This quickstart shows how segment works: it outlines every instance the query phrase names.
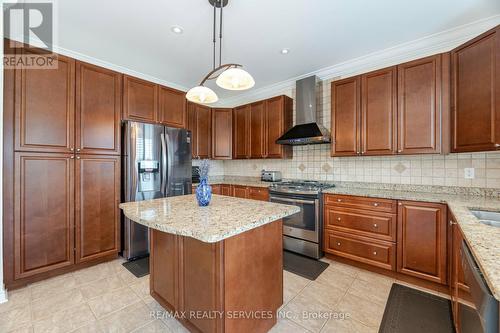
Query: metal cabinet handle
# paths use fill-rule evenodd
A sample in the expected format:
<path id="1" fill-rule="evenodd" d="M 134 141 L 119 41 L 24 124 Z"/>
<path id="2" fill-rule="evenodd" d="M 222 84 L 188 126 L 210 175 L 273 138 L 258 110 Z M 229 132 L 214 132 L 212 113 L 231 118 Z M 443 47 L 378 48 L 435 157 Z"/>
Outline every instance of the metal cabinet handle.
<path id="1" fill-rule="evenodd" d="M 341 243 L 339 242 L 337 242 L 337 246 L 341 246 Z"/>
<path id="2" fill-rule="evenodd" d="M 379 205 L 379 203 L 374 203 L 373 206 L 378 207 Z"/>
<path id="3" fill-rule="evenodd" d="M 342 199 L 337 199 L 337 202 L 342 202 Z"/>
<path id="4" fill-rule="evenodd" d="M 73 146 L 72 148 L 71 146 L 70 151 L 72 151 L 73 153 L 74 149 Z"/>
<path id="5" fill-rule="evenodd" d="M 338 216 L 337 221 L 341 221 L 341 218 L 339 217 Z"/>
<path id="6" fill-rule="evenodd" d="M 356 154 L 360 154 L 360 151 L 357 151 Z"/>
<path id="7" fill-rule="evenodd" d="M 373 224 L 374 229 L 375 228 L 378 228 L 378 225 L 377 224 Z"/>
<path id="8" fill-rule="evenodd" d="M 73 154 L 71 157 L 70 155 L 70 159 L 74 159 L 75 157 Z"/>
<path id="9" fill-rule="evenodd" d="M 500 144 L 498 143 L 497 143 L 494 145 L 496 148 L 500 147 Z"/>
<path id="10" fill-rule="evenodd" d="M 403 151 L 400 149 L 396 151 L 399 153 L 401 153 Z"/>
<path id="11" fill-rule="evenodd" d="M 374 250 L 373 255 L 377 255 L 377 251 L 375 251 Z"/>
<path id="12" fill-rule="evenodd" d="M 452 220 L 450 220 L 449 223 L 451 225 L 453 225 L 458 224 Z"/>
<path id="13" fill-rule="evenodd" d="M 76 151 L 79 152 L 82 150 L 79 148 L 77 148 Z"/>
<path id="14" fill-rule="evenodd" d="M 398 206 L 402 206 L 402 203 L 400 202 L 399 201 Z"/>
<path id="15" fill-rule="evenodd" d="M 75 158 L 79 160 L 80 158 L 80 156 L 78 156 Z"/>
<path id="16" fill-rule="evenodd" d="M 361 154 L 365 154 L 365 151 L 362 151 Z"/>

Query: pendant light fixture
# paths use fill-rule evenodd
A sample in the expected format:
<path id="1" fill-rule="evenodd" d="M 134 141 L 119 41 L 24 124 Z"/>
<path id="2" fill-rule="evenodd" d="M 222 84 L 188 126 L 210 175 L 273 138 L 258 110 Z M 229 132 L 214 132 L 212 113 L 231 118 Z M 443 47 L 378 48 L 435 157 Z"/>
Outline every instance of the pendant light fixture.
<path id="1" fill-rule="evenodd" d="M 207 81 L 215 79 L 218 86 L 228 90 L 244 90 L 252 88 L 256 83 L 249 73 L 242 69 L 242 65 L 233 63 L 221 64 L 222 54 L 222 34 L 223 8 L 227 5 L 229 0 L 208 0 L 213 7 L 213 69 L 203 79 L 198 86 L 191 88 L 186 94 L 186 99 L 194 103 L 207 104 L 218 102 L 218 97 L 214 91 L 204 85 Z M 219 63 L 216 68 L 216 30 L 217 8 L 220 10 L 219 21 Z"/>

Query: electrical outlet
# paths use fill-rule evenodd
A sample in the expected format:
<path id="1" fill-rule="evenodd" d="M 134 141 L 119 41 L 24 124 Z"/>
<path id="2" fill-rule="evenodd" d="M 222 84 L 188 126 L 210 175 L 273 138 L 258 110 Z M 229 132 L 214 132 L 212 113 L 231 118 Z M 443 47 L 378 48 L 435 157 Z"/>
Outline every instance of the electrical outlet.
<path id="1" fill-rule="evenodd" d="M 475 177 L 475 169 L 473 168 L 464 168 L 464 178 L 467 179 L 474 179 Z"/>

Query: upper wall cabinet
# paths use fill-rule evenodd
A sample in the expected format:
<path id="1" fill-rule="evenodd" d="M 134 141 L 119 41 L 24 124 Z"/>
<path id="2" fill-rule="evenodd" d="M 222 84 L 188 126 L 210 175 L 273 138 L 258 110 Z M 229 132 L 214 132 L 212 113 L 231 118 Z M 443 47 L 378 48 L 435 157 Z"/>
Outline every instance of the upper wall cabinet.
<path id="1" fill-rule="evenodd" d="M 452 70 L 452 152 L 483 151 L 500 149 L 500 25 L 493 29 L 488 31 L 455 49 L 451 52 Z"/>
<path id="2" fill-rule="evenodd" d="M 331 121 L 332 137 L 331 156 L 338 156 L 412 154 L 439 153 L 450 150 L 445 146 L 444 139 L 448 133 L 446 126 L 448 122 L 445 118 L 448 114 L 449 73 L 449 53 L 432 56 L 354 77 L 332 82 L 331 87 L 331 104 L 332 114 Z"/>
<path id="3" fill-rule="evenodd" d="M 332 139 L 331 150 L 332 156 L 354 156 L 360 154 L 361 147 L 360 146 L 360 104 L 361 81 L 359 76 L 337 81 L 331 83 L 331 133 Z"/>
<path id="4" fill-rule="evenodd" d="M 159 122 L 167 126 L 173 127 L 184 128 L 186 127 L 186 105 L 185 92 L 166 87 L 160 86 L 159 89 L 159 105 L 158 116 L 157 118 Z"/>
<path id="5" fill-rule="evenodd" d="M 123 84 L 124 88 L 123 95 L 123 107 L 124 119 L 131 120 L 149 122 L 157 122 L 158 106 L 158 93 L 159 87 L 157 84 L 126 75 L 124 75 Z"/>
<path id="6" fill-rule="evenodd" d="M 437 55 L 398 65 L 398 153 L 403 154 L 439 153 L 441 142 L 440 138 L 441 130 L 441 64 L 441 55 Z"/>
<path id="7" fill-rule="evenodd" d="M 265 127 L 266 157 L 269 158 L 286 158 L 291 156 L 292 152 L 292 147 L 279 144 L 275 141 L 287 130 L 292 127 L 293 121 L 293 100 L 287 96 L 278 96 L 267 100 L 266 101 Z"/>
<path id="8" fill-rule="evenodd" d="M 74 142 L 75 100 L 74 96 L 75 86 L 75 60 L 58 55 L 57 59 L 58 65 L 56 69 L 47 70 L 31 69 L 15 69 L 15 150 L 20 151 L 65 152 L 71 152 L 74 148 Z M 38 53 L 38 49 L 24 49 L 24 53 Z"/>
<path id="9" fill-rule="evenodd" d="M 232 130 L 233 114 L 233 110 L 228 108 L 216 108 L 212 110 L 212 134 L 212 159 L 232 159 Z"/>
<path id="10" fill-rule="evenodd" d="M 261 158 L 265 157 L 265 101 L 261 101 L 250 104 L 250 126 L 249 130 L 250 134 L 250 158 Z"/>
<path id="11" fill-rule="evenodd" d="M 380 70 L 365 74 L 361 76 L 361 98 L 361 142 L 362 140 L 361 154 L 368 155 L 383 155 L 396 153 L 396 133 L 397 129 L 396 118 L 396 100 L 397 96 L 396 73 L 396 67 L 389 68 Z"/>
<path id="12" fill-rule="evenodd" d="M 211 109 L 206 106 L 193 103 L 188 103 L 187 122 L 188 128 L 192 133 L 192 158 L 211 158 Z"/>
<path id="13" fill-rule="evenodd" d="M 76 151 L 83 153 L 120 155 L 120 129 L 122 82 L 122 74 L 99 67 L 77 61 L 76 69 Z"/>
<path id="14" fill-rule="evenodd" d="M 249 150 L 249 142 L 250 144 L 249 135 L 249 127 L 250 105 L 243 105 L 233 109 L 233 159 L 245 159 L 250 157 Z"/>

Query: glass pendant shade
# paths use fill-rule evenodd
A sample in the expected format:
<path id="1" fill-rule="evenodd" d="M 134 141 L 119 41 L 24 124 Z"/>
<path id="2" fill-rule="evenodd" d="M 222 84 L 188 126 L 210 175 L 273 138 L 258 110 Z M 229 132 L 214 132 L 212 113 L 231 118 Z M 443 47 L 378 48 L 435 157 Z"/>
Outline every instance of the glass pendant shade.
<path id="1" fill-rule="evenodd" d="M 186 97 L 189 101 L 200 104 L 207 104 L 214 103 L 218 101 L 218 97 L 215 92 L 211 89 L 207 87 L 203 86 L 197 86 L 192 88 L 186 93 Z"/>
<path id="2" fill-rule="evenodd" d="M 240 68 L 229 68 L 220 74 L 217 79 L 216 84 L 220 87 L 229 90 L 244 90 L 252 88 L 255 84 L 253 77 L 249 73 L 244 70 Z"/>

